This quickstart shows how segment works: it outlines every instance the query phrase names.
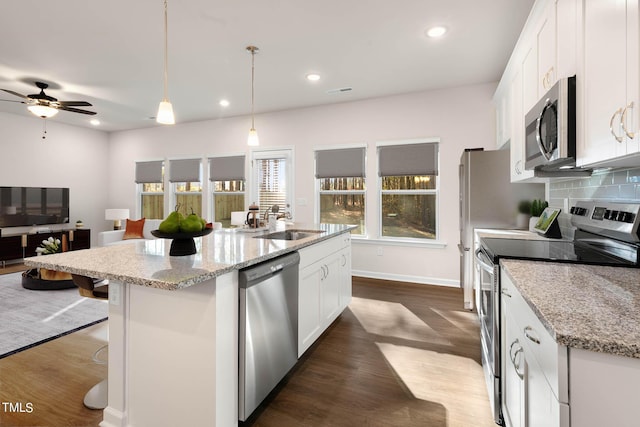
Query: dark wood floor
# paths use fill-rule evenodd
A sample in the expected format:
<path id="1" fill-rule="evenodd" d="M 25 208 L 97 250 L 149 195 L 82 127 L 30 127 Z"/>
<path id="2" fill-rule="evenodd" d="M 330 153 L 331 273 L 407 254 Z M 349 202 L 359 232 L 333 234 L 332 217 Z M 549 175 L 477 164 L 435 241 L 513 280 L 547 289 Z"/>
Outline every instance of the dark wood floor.
<path id="1" fill-rule="evenodd" d="M 425 426 L 442 427 L 493 426 L 480 361 L 480 348 L 477 315 L 462 309 L 462 291 L 458 289 L 366 279 L 353 278 L 353 303 L 319 340 L 305 354 L 284 381 L 244 425 L 261 426 Z M 0 401 L 35 401 L 33 414 L 6 414 L 0 409 L 0 426 L 98 426 L 102 411 L 89 411 L 81 405 L 83 393 L 102 376 L 104 367 L 91 364 L 90 355 L 102 342 L 98 337 L 102 324 L 0 360 Z"/>

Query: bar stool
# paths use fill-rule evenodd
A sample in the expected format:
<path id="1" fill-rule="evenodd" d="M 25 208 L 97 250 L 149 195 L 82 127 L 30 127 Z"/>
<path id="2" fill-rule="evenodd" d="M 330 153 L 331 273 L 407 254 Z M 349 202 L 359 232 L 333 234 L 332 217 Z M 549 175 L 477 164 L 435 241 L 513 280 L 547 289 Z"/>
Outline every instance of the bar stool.
<path id="1" fill-rule="evenodd" d="M 72 274 L 72 279 L 74 283 L 79 289 L 80 295 L 90 298 L 104 299 L 108 299 L 108 281 L 75 274 Z M 84 404 L 87 408 L 94 409 L 105 409 L 108 403 L 108 380 L 104 379 L 89 390 L 84 397 Z M 93 361 L 98 364 L 106 364 L 107 362 L 99 359 L 99 355 L 109 347 L 107 343 L 95 351 L 92 357 Z"/>

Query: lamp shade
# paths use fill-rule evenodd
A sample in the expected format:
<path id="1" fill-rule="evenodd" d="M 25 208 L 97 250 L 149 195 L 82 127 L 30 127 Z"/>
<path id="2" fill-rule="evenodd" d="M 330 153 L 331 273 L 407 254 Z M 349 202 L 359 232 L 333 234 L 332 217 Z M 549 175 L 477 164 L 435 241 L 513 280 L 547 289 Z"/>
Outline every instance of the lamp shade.
<path id="1" fill-rule="evenodd" d="M 251 146 L 258 146 L 259 144 L 259 140 L 258 135 L 256 129 L 252 128 L 249 132 L 248 139 L 248 145 Z"/>
<path id="2" fill-rule="evenodd" d="M 156 119 L 158 123 L 163 124 L 171 124 L 169 125 L 175 124 L 175 119 L 173 111 L 172 104 L 166 99 L 160 102 Z"/>
<path id="3" fill-rule="evenodd" d="M 58 112 L 58 109 L 54 108 L 44 105 L 31 105 L 27 107 L 30 112 L 39 117 L 43 118 L 47 118 L 55 116 Z"/>
<path id="4" fill-rule="evenodd" d="M 105 212 L 105 220 L 121 220 L 129 218 L 130 213 L 128 209 L 106 209 Z"/>

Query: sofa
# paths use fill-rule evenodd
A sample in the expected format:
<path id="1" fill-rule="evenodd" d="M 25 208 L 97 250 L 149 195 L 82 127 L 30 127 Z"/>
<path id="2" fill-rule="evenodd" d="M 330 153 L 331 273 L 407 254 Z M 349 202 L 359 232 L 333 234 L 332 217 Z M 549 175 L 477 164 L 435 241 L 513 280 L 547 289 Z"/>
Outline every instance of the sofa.
<path id="1" fill-rule="evenodd" d="M 100 232 L 98 235 L 98 246 L 102 247 L 107 246 L 123 244 L 127 244 L 134 242 L 140 241 L 143 239 L 132 239 L 122 240 L 125 233 L 124 229 L 121 230 L 116 230 Z M 157 239 L 151 234 L 151 230 L 155 230 L 158 229 L 159 225 L 162 221 L 161 219 L 146 219 L 144 223 L 143 232 L 144 239 Z"/>

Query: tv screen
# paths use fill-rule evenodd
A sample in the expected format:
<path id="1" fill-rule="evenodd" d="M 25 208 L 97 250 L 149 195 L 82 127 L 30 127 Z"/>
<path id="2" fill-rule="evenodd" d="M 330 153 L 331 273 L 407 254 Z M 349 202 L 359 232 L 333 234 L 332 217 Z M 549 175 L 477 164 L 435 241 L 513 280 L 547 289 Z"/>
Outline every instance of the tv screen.
<path id="1" fill-rule="evenodd" d="M 29 187 L 0 187 L 0 227 L 11 227 L 69 223 L 69 188 Z"/>

